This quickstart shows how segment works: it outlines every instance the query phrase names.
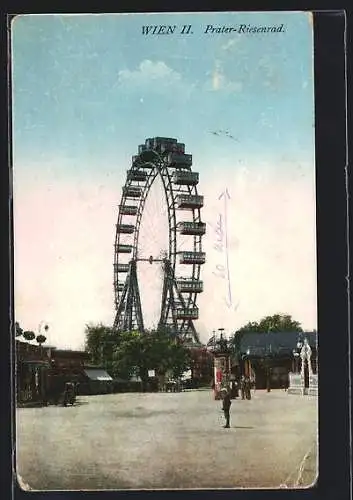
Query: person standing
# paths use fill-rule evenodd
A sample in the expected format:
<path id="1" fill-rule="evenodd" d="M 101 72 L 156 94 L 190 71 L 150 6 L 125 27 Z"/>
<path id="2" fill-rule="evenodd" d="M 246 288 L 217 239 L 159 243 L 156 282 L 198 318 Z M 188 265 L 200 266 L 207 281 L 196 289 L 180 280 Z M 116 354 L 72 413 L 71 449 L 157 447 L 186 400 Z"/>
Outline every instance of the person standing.
<path id="1" fill-rule="evenodd" d="M 246 376 L 242 375 L 240 383 L 241 393 L 241 399 L 244 400 L 245 398 L 245 377 Z"/>
<path id="2" fill-rule="evenodd" d="M 248 375 L 245 379 L 245 396 L 247 400 L 251 400 L 251 382 L 249 377 Z"/>
<path id="3" fill-rule="evenodd" d="M 231 404 L 232 404 L 229 390 L 223 388 L 222 393 L 223 398 L 222 407 L 223 411 L 226 422 L 226 425 L 224 425 L 224 428 L 230 428 L 230 410 Z"/>

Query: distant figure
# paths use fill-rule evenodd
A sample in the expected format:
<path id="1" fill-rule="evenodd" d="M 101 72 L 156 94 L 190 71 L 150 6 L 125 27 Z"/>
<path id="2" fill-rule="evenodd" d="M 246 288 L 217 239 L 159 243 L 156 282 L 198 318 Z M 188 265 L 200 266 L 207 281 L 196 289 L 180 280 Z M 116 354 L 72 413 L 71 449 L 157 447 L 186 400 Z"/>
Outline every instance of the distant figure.
<path id="1" fill-rule="evenodd" d="M 231 382 L 231 398 L 234 399 L 238 397 L 239 396 L 238 389 L 238 385 L 236 381 L 235 380 Z"/>
<path id="2" fill-rule="evenodd" d="M 245 396 L 247 400 L 251 400 L 251 382 L 249 377 L 247 376 L 246 378 L 245 376 L 244 387 Z"/>
<path id="3" fill-rule="evenodd" d="M 244 400 L 245 398 L 245 378 L 244 374 L 241 378 L 240 383 L 241 395 L 241 399 Z"/>
<path id="4" fill-rule="evenodd" d="M 66 406 L 69 404 L 73 405 L 76 399 L 75 388 L 74 383 L 70 382 L 66 382 L 65 385 L 64 396 L 63 405 Z"/>
<path id="5" fill-rule="evenodd" d="M 230 428 L 230 415 L 231 399 L 229 391 L 226 389 L 222 389 L 222 395 L 223 399 L 222 408 L 224 413 L 225 421 L 226 419 L 226 424 L 223 428 Z"/>

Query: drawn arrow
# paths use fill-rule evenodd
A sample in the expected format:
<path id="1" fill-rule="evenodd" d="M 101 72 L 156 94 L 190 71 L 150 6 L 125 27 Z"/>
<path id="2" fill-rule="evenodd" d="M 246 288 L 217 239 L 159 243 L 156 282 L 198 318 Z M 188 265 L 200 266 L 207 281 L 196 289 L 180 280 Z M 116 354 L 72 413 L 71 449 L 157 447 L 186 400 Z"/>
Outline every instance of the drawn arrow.
<path id="1" fill-rule="evenodd" d="M 228 236 L 227 215 L 227 203 L 229 199 L 231 199 L 230 195 L 227 187 L 220 195 L 218 198 L 220 201 L 223 197 L 224 199 L 224 208 L 225 230 L 225 236 L 226 258 L 227 277 L 228 283 L 228 295 L 229 303 L 232 304 L 231 282 L 230 276 L 229 261 L 228 240 Z"/>
<path id="2" fill-rule="evenodd" d="M 240 303 L 240 299 L 235 306 L 232 306 L 232 303 L 229 303 L 227 299 L 225 297 L 224 301 L 228 308 L 228 309 L 232 309 L 234 313 L 235 312 L 236 312 L 239 307 Z"/>
<path id="3" fill-rule="evenodd" d="M 223 197 L 230 199 L 231 199 L 230 195 L 228 191 L 228 188 L 227 188 L 219 195 L 218 199 L 221 199 Z"/>

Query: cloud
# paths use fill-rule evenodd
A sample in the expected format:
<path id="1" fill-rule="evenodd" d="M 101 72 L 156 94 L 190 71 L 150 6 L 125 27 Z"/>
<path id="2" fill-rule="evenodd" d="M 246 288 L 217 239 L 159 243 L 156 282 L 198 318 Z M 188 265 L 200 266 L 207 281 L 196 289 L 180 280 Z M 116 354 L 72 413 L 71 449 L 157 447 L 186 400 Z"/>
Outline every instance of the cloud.
<path id="1" fill-rule="evenodd" d="M 119 71 L 118 78 L 119 82 L 122 83 L 126 82 L 131 83 L 141 83 L 143 84 L 152 80 L 157 80 L 167 78 L 171 81 L 181 81 L 181 75 L 173 70 L 169 67 L 162 61 L 154 62 L 150 60 L 145 60 L 140 63 L 138 70 L 133 71 L 127 70 L 123 70 Z"/>
<path id="2" fill-rule="evenodd" d="M 241 81 L 233 81 L 229 80 L 222 67 L 220 61 L 217 61 L 214 69 L 211 74 L 211 78 L 206 82 L 205 86 L 205 90 L 212 91 L 238 92 L 241 92 L 243 88 L 243 85 Z"/>
<path id="3" fill-rule="evenodd" d="M 153 61 L 146 59 L 141 62 L 136 70 L 130 70 L 128 69 L 120 70 L 118 74 L 117 85 L 125 89 L 136 90 L 134 89 L 145 90 L 150 90 L 159 91 L 167 89 L 179 90 L 181 91 L 192 90 L 193 85 L 184 81 L 181 74 L 174 70 L 162 61 Z"/>

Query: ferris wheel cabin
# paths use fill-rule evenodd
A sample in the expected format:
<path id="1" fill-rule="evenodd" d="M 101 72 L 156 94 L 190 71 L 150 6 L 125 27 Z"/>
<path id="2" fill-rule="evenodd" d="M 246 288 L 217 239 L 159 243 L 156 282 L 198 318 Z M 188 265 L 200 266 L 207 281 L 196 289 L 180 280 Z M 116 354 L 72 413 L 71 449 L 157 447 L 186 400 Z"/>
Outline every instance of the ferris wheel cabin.
<path id="1" fill-rule="evenodd" d="M 203 290 L 203 281 L 199 280 L 185 279 L 180 279 L 176 281 L 178 291 L 181 292 L 201 293 Z"/>
<path id="2" fill-rule="evenodd" d="M 147 177 L 147 172 L 143 170 L 131 169 L 127 171 L 127 180 L 132 181 L 145 182 Z"/>
<path id="3" fill-rule="evenodd" d="M 144 144 L 138 146 L 138 156 L 133 156 L 132 161 L 133 165 L 142 159 L 148 161 L 153 160 L 157 153 L 166 158 L 167 164 L 170 167 L 178 169 L 186 169 L 190 170 L 192 163 L 192 154 L 185 154 L 185 144 L 177 141 L 178 139 L 161 137 L 147 138 Z M 149 165 L 145 164 L 144 167 Z"/>
<path id="4" fill-rule="evenodd" d="M 181 251 L 183 252 L 179 252 L 180 258 L 179 262 L 181 263 L 179 264 L 204 264 L 206 259 L 206 255 L 205 252 Z"/>
<path id="5" fill-rule="evenodd" d="M 204 235 L 206 232 L 206 224 L 202 222 L 201 222 L 182 221 L 177 224 L 177 228 L 180 233 L 180 234 L 187 235 Z"/>
<path id="6" fill-rule="evenodd" d="M 132 234 L 134 233 L 135 227 L 134 225 L 124 224 L 116 224 L 117 232 L 124 234 Z"/>
<path id="7" fill-rule="evenodd" d="M 204 199 L 204 197 L 200 195 L 193 195 L 181 194 L 183 195 L 178 195 L 176 199 L 177 208 L 182 209 L 194 209 L 203 207 Z"/>
<path id="8" fill-rule="evenodd" d="M 123 291 L 125 286 L 125 282 L 118 282 L 117 287 L 118 291 L 122 292 Z"/>
<path id="9" fill-rule="evenodd" d="M 116 274 L 117 273 L 127 273 L 129 270 L 129 264 L 125 264 L 119 263 L 118 264 L 114 264 Z"/>
<path id="10" fill-rule="evenodd" d="M 123 215 L 136 216 L 138 212 L 138 208 L 137 206 L 125 205 L 121 205 L 119 206 L 120 214 Z"/>
<path id="11" fill-rule="evenodd" d="M 140 187 L 130 186 L 124 186 L 123 191 L 124 196 L 128 198 L 140 198 L 142 193 L 142 189 Z"/>
<path id="12" fill-rule="evenodd" d="M 192 164 L 192 155 L 190 154 L 170 153 L 168 156 L 168 163 L 169 167 L 190 169 Z"/>
<path id="13" fill-rule="evenodd" d="M 173 174 L 172 180 L 174 184 L 181 185 L 192 185 L 194 186 L 198 184 L 199 180 L 199 173 L 195 172 L 179 170 L 176 170 Z"/>
<path id="14" fill-rule="evenodd" d="M 132 245 L 121 244 L 117 244 L 116 247 L 116 251 L 119 253 L 131 253 L 133 248 Z"/>
<path id="15" fill-rule="evenodd" d="M 188 308 L 176 309 L 176 319 L 181 319 L 190 320 L 188 319 L 194 320 L 198 319 L 199 315 L 199 311 L 197 307 L 191 307 L 193 308 Z"/>
<path id="16" fill-rule="evenodd" d="M 139 145 L 138 149 L 138 153 L 141 154 L 151 150 L 153 150 L 163 154 L 168 153 L 176 153 L 185 154 L 185 143 L 179 143 L 176 138 L 156 137 L 154 138 L 150 138 L 146 139 L 145 144 Z"/>

